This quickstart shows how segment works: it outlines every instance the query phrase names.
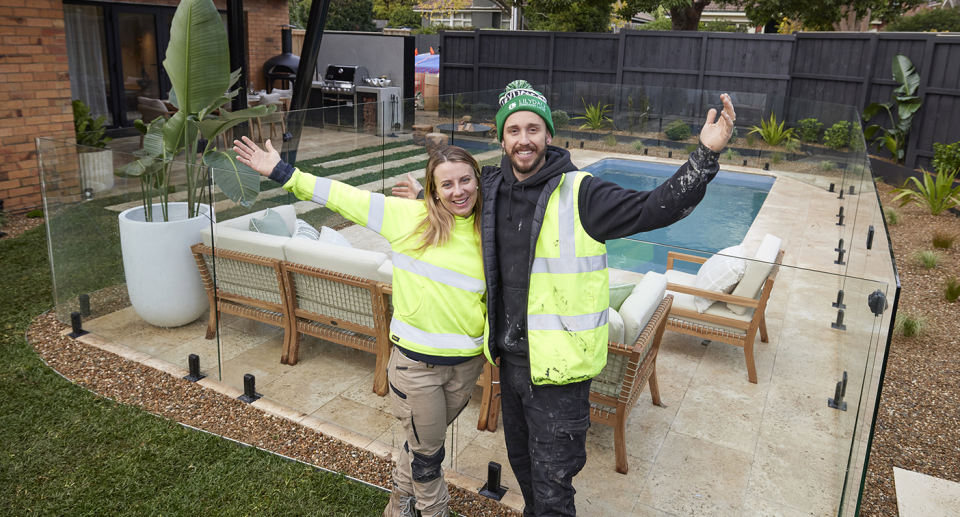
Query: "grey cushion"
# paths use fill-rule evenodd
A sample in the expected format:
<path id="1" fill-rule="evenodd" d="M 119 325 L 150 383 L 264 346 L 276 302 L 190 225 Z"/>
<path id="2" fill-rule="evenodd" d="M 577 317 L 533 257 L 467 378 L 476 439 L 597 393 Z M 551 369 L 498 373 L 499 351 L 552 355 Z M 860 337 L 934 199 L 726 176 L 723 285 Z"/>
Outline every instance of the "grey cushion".
<path id="1" fill-rule="evenodd" d="M 282 237 L 290 237 L 292 235 L 283 218 L 280 214 L 268 208 L 263 216 L 259 218 L 252 218 L 249 223 L 249 230 L 254 232 L 267 234 Z"/>
<path id="2" fill-rule="evenodd" d="M 721 250 L 702 264 L 696 276 L 695 288 L 728 294 L 732 291 L 743 276 L 746 268 L 746 262 L 743 258 L 744 252 L 742 245 L 736 245 Z M 703 297 L 695 297 L 695 305 L 698 313 L 703 313 L 717 301 Z"/>
<path id="3" fill-rule="evenodd" d="M 274 90 L 272 93 L 266 94 L 260 94 L 258 104 L 261 105 L 273 105 L 279 103 L 281 95 L 278 92 L 278 90 Z"/>

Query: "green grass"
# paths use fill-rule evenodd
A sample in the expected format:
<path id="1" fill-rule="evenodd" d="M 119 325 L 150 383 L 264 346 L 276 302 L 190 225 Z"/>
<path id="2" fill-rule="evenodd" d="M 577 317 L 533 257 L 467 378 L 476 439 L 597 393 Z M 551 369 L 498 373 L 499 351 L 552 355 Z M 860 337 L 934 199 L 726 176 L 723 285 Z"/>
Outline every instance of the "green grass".
<path id="1" fill-rule="evenodd" d="M 379 515 L 388 500 L 385 493 L 274 455 L 183 427 L 131 406 L 122 405 L 95 395 L 69 382 L 44 365 L 23 337 L 33 318 L 53 306 L 45 228 L 38 227 L 14 239 L 0 239 L 0 300 L 0 429 L 0 450 L 3 456 L 0 467 L 0 507 L 5 515 L 242 515 Z M 59 239 L 58 260 L 80 252 L 71 273 L 72 279 L 75 289 L 86 289 L 122 278 L 122 269 L 117 270 L 118 251 L 100 249 L 114 246 L 108 220 L 116 220 L 117 214 L 101 208 L 112 203 L 94 200 L 56 214 L 51 222 Z M 76 243 L 62 242 L 73 231 Z"/>
<path id="2" fill-rule="evenodd" d="M 896 316 L 895 331 L 906 337 L 917 337 L 921 335 L 927 327 L 927 321 L 923 316 L 917 315 L 913 315 L 903 312 L 902 312 Z"/>
<path id="3" fill-rule="evenodd" d="M 372 146 L 326 155 L 302 163 L 312 162 L 318 164 L 352 157 L 391 149 L 411 145 L 411 141 L 404 140 Z"/>
<path id="4" fill-rule="evenodd" d="M 918 251 L 914 253 L 914 258 L 919 262 L 927 269 L 931 269 L 936 267 L 941 259 L 941 255 L 939 253 L 932 251 Z"/>
<path id="5" fill-rule="evenodd" d="M 389 155 L 388 157 L 378 156 L 357 162 L 333 167 L 324 167 L 320 166 L 312 160 L 297 163 L 297 167 L 304 171 L 309 172 L 314 175 L 324 177 L 336 174 L 353 171 L 364 167 L 373 166 L 389 161 L 393 161 L 420 155 L 426 155 L 427 152 L 425 148 L 418 148 Z"/>
<path id="6" fill-rule="evenodd" d="M 941 230 L 937 230 L 934 234 L 932 239 L 932 243 L 935 248 L 944 249 L 948 249 L 952 247 L 957 238 L 957 235 L 945 232 Z"/>
<path id="7" fill-rule="evenodd" d="M 819 170 L 826 172 L 834 171 L 837 167 L 837 163 L 830 161 L 821 161 L 818 165 Z"/>
<path id="8" fill-rule="evenodd" d="M 901 220 L 901 216 L 899 212 L 895 208 L 891 207 L 884 208 L 884 213 L 887 223 L 892 226 L 898 224 Z"/>
<path id="9" fill-rule="evenodd" d="M 960 282 L 956 277 L 952 276 L 946 279 L 944 283 L 944 296 L 946 300 L 951 303 L 956 303 L 960 295 Z"/>

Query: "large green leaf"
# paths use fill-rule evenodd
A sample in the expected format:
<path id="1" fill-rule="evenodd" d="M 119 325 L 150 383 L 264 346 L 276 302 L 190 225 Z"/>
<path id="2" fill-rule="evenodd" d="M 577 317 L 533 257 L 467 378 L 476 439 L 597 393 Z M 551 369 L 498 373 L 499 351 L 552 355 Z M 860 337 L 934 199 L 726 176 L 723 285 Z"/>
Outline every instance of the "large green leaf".
<path id="1" fill-rule="evenodd" d="M 230 150 L 213 152 L 205 155 L 203 159 L 205 164 L 212 169 L 214 181 L 224 194 L 237 203 L 248 208 L 254 203 L 259 193 L 259 187 L 261 179 L 259 173 L 238 161 L 236 152 Z"/>
<path id="2" fill-rule="evenodd" d="M 888 114 L 893 103 L 873 103 L 863 110 L 863 117 L 864 121 L 868 121 L 878 113 L 879 113 L 881 109 L 886 109 Z"/>
<path id="3" fill-rule="evenodd" d="M 230 128 L 255 117 L 261 117 L 275 111 L 276 106 L 257 106 L 236 112 L 221 111 L 221 116 L 200 121 L 192 122 L 196 127 L 207 140 L 212 141 L 221 133 Z"/>
<path id="4" fill-rule="evenodd" d="M 915 95 L 920 82 L 920 76 L 915 70 L 914 65 L 908 57 L 902 54 L 896 54 L 893 59 L 892 65 L 893 79 L 903 85 L 897 88 L 894 92 L 911 96 Z"/>
<path id="5" fill-rule="evenodd" d="M 922 100 L 918 97 L 905 97 L 898 100 L 898 115 L 901 120 L 908 120 L 912 118 L 917 111 L 921 108 Z"/>
<path id="6" fill-rule="evenodd" d="M 180 110 L 194 115 L 212 103 L 228 90 L 230 78 L 228 41 L 221 17 L 211 0 L 182 0 L 174 16 L 170 31 L 170 40 L 163 64 L 175 91 Z"/>
<path id="7" fill-rule="evenodd" d="M 166 122 L 165 117 L 158 117 L 149 123 L 144 139 L 144 144 L 143 149 L 152 156 L 162 156 L 164 153 L 163 128 Z"/>

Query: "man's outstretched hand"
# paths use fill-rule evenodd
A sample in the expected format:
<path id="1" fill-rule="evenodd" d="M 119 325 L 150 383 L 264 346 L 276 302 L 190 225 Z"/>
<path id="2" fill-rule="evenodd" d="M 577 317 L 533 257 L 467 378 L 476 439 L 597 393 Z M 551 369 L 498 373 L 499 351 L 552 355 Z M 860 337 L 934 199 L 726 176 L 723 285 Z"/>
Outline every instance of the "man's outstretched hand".
<path id="1" fill-rule="evenodd" d="M 281 158 L 279 154 L 273 147 L 269 139 L 265 141 L 266 150 L 262 149 L 246 136 L 242 136 L 242 141 L 235 140 L 233 149 L 237 153 L 239 161 L 253 169 L 263 176 L 269 176 Z"/>
<path id="2" fill-rule="evenodd" d="M 405 179 L 400 179 L 392 189 L 392 196 L 409 199 L 417 199 L 418 194 L 423 188 L 410 172 L 408 172 Z"/>
<path id="3" fill-rule="evenodd" d="M 724 149 L 732 134 L 736 118 L 736 114 L 731 100 L 729 95 L 725 93 L 720 95 L 724 107 L 718 118 L 716 109 L 710 109 L 707 116 L 706 122 L 700 134 L 700 141 L 707 147 L 716 152 L 720 152 Z"/>

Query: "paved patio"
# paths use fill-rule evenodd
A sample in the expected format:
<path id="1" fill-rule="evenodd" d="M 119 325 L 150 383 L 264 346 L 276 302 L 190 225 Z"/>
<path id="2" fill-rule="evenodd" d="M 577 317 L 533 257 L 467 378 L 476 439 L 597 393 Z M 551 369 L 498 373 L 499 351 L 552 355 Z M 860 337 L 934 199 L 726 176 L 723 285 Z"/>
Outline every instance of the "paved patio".
<path id="1" fill-rule="evenodd" d="M 753 251 L 767 232 L 784 239 L 785 258 L 766 313 L 770 342 L 755 344 L 758 384 L 748 384 L 742 349 L 667 332 L 660 350 L 657 371 L 664 407 L 653 406 L 644 392 L 628 422 L 626 437 L 630 470 L 626 476 L 614 472 L 613 428 L 594 424 L 588 433 L 588 463 L 575 482 L 580 515 L 739 515 L 836 516 L 850 456 L 859 476 L 866 440 L 861 427 L 872 420 L 873 399 L 861 398 L 862 384 L 875 391 L 882 357 L 876 353 L 891 311 L 876 319 L 864 302 L 867 294 L 879 288 L 893 298 L 892 273 L 882 219 L 870 184 L 855 184 L 856 191 L 870 190 L 842 201 L 819 185 L 824 179 L 772 172 L 778 179 L 744 240 Z M 402 433 L 390 411 L 390 399 L 373 394 L 373 355 L 305 337 L 297 366 L 280 365 L 282 330 L 234 317 L 222 317 L 219 340 L 205 340 L 206 315 L 190 325 L 174 329 L 154 328 L 138 318 L 131 307 L 90 321 L 83 326 L 94 334 L 84 339 L 182 376 L 190 353 L 201 355 L 201 367 L 213 378 L 200 382 L 238 396 L 244 373 L 256 375 L 257 390 L 266 396 L 257 405 L 386 456 L 403 442 Z M 511 490 L 504 502 L 518 508 L 522 503 L 505 454 L 501 427 L 496 433 L 476 431 L 480 397 L 476 396 L 449 432 L 447 479 L 473 491 L 483 483 L 489 460 L 504 465 L 503 483 Z M 374 145 L 381 138 L 344 133 L 322 135 L 324 152 Z M 356 247 L 390 252 L 385 239 L 355 225 L 342 231 Z M 826 406 L 845 370 L 849 376 L 846 413 Z M 847 331 L 831 329 L 837 310 L 831 306 L 841 288 L 845 293 Z M 574 150 L 574 162 L 581 168 L 610 154 Z M 846 238 L 847 265 L 834 264 L 838 238 Z M 638 273 L 611 270 L 611 282 L 637 279 Z M 847 226 L 836 226 L 839 204 L 846 203 Z M 865 250 L 868 225 L 875 226 L 874 250 Z M 855 502 L 860 477 L 846 495 Z M 757 173 L 756 169 L 723 166 L 724 170 Z M 300 157 L 318 151 L 304 145 Z"/>

